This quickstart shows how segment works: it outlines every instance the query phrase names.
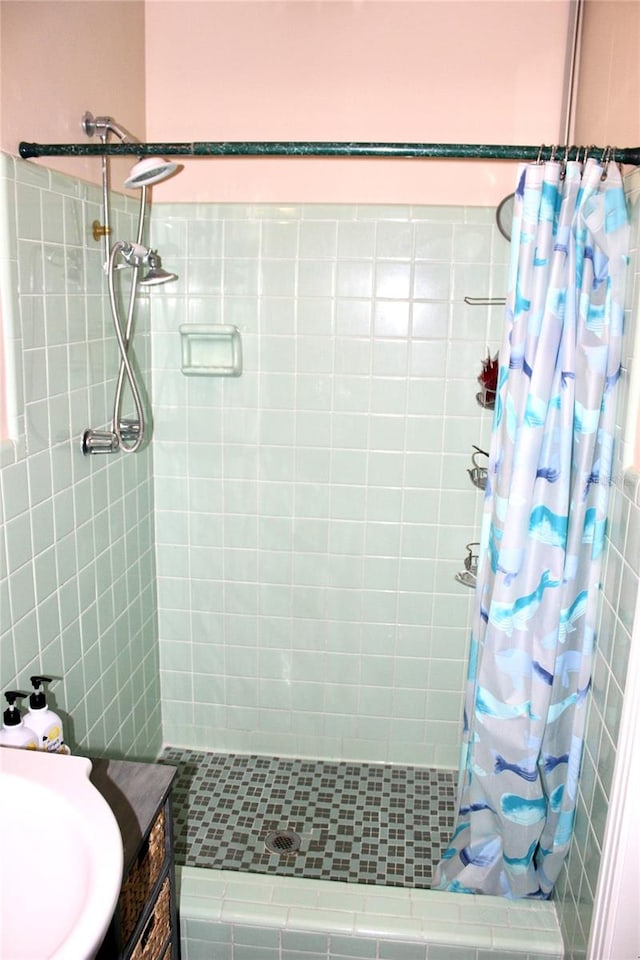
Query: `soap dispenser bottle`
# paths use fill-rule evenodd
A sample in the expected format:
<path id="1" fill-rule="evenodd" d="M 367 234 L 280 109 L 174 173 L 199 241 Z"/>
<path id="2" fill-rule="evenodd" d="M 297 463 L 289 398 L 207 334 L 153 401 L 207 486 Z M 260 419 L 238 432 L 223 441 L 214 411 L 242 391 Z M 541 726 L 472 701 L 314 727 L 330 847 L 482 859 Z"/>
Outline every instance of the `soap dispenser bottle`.
<path id="1" fill-rule="evenodd" d="M 6 691 L 5 696 L 8 706 L 3 715 L 3 722 L 0 731 L 0 744 L 9 747 L 38 750 L 38 740 L 36 734 L 24 723 L 18 707 L 15 703 L 16 699 L 26 697 L 27 694 L 16 691 Z"/>
<path id="2" fill-rule="evenodd" d="M 62 724 L 58 715 L 48 708 L 42 684 L 51 682 L 51 678 L 34 675 L 30 679 L 34 689 L 29 698 L 29 708 L 25 720 L 26 725 L 35 733 L 39 749 L 47 752 L 67 753 L 68 749 L 64 746 Z"/>

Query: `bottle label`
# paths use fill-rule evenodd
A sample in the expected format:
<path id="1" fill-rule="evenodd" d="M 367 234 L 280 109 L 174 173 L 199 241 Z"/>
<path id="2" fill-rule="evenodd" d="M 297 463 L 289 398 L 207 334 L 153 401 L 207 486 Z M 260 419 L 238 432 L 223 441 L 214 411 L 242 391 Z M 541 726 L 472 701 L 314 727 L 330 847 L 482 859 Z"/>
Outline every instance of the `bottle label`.
<path id="1" fill-rule="evenodd" d="M 57 752 L 63 744 L 62 733 L 61 727 L 55 724 L 49 730 L 47 735 L 43 735 L 41 748 L 47 752 Z"/>

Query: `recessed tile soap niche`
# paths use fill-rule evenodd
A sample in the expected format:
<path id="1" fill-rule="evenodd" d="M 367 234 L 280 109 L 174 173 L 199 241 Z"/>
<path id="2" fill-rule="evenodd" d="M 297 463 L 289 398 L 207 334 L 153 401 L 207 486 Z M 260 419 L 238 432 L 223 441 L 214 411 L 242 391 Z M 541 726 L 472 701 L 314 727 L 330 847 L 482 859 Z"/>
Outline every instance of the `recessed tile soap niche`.
<path id="1" fill-rule="evenodd" d="M 239 330 L 236 326 L 228 324 L 182 324 L 179 328 L 182 346 L 182 373 L 187 376 L 240 376 L 242 372 L 242 344 Z"/>

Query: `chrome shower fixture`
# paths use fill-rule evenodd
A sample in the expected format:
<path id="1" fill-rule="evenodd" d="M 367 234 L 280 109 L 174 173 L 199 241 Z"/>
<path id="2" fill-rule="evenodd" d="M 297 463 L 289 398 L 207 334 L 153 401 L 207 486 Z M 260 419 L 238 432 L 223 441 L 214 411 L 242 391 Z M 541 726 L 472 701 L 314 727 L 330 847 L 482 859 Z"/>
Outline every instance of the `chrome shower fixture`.
<path id="1" fill-rule="evenodd" d="M 127 264 L 135 268 L 146 266 L 148 270 L 138 282 L 142 285 L 149 286 L 161 284 L 178 279 L 177 274 L 163 270 L 161 258 L 156 250 L 151 250 L 139 244 L 124 242 L 120 244 L 120 253 Z"/>
<path id="2" fill-rule="evenodd" d="M 160 157 L 144 157 L 133 166 L 128 177 L 124 182 L 125 188 L 140 188 L 144 186 L 149 186 L 165 179 L 179 169 L 180 165 L 172 161 L 166 160 Z"/>
<path id="3" fill-rule="evenodd" d="M 167 282 L 177 280 L 179 275 L 166 271 L 162 266 L 161 258 L 157 251 L 150 250 L 147 259 L 147 264 L 149 268 L 146 274 L 140 279 L 139 284 L 142 286 L 151 286 L 163 284 Z"/>
<path id="4" fill-rule="evenodd" d="M 139 188 L 149 186 L 163 180 L 182 167 L 178 164 L 160 157 L 144 157 L 133 166 L 129 175 L 123 185 L 128 188 Z M 133 135 L 111 117 L 107 116 L 96 117 L 88 110 L 82 117 L 82 128 L 86 135 L 90 137 L 98 135 L 105 144 L 110 134 L 115 135 L 123 144 L 131 144 L 140 143 L 139 139 Z"/>
<path id="5" fill-rule="evenodd" d="M 129 266 L 137 267 L 141 266 L 145 263 L 149 253 L 148 249 L 140 244 L 125 241 L 120 243 L 120 253 Z"/>
<path id="6" fill-rule="evenodd" d="M 112 133 L 120 139 L 122 143 L 139 143 L 140 141 L 123 127 L 114 121 L 113 118 L 107 116 L 95 117 L 88 111 L 83 115 L 82 122 L 82 127 L 87 136 L 99 135 L 105 143 L 109 133 Z"/>
<path id="7" fill-rule="evenodd" d="M 147 187 L 164 179 L 179 169 L 179 164 L 159 158 L 147 157 L 135 164 L 124 186 L 140 189 L 140 200 L 135 242 L 116 240 L 110 247 L 109 238 L 111 232 L 109 210 L 109 158 L 105 153 L 102 157 L 102 184 L 104 223 L 93 222 L 93 234 L 95 241 L 104 240 L 105 256 L 105 269 L 110 306 L 120 359 L 115 392 L 112 418 L 108 428 L 99 430 L 86 429 L 82 438 L 82 450 L 84 454 L 109 454 L 119 450 L 125 453 L 135 453 L 145 444 L 150 424 L 144 408 L 143 389 L 137 382 L 135 365 L 129 355 L 132 343 L 136 295 L 139 287 L 159 285 L 177 279 L 177 275 L 164 270 L 158 252 L 143 245 L 147 199 Z M 118 137 L 124 144 L 140 142 L 110 117 L 95 117 L 87 111 L 82 118 L 83 131 L 89 136 L 98 135 L 105 146 L 111 135 Z M 116 274 L 128 266 L 133 267 L 126 314 L 121 313 L 121 304 L 116 285 Z M 127 385 L 135 408 L 135 416 L 129 417 L 122 415 L 123 393 Z"/>

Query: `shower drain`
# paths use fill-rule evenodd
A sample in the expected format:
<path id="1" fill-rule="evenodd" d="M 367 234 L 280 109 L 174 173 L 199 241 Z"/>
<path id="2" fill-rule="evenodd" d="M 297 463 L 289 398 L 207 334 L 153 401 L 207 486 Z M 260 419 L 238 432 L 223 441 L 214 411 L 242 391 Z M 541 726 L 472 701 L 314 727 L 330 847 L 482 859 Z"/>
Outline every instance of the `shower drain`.
<path id="1" fill-rule="evenodd" d="M 265 839 L 265 846 L 268 851 L 275 854 L 284 855 L 294 853 L 300 849 L 301 843 L 301 838 L 299 834 L 291 830 L 279 830 L 269 833 Z"/>

